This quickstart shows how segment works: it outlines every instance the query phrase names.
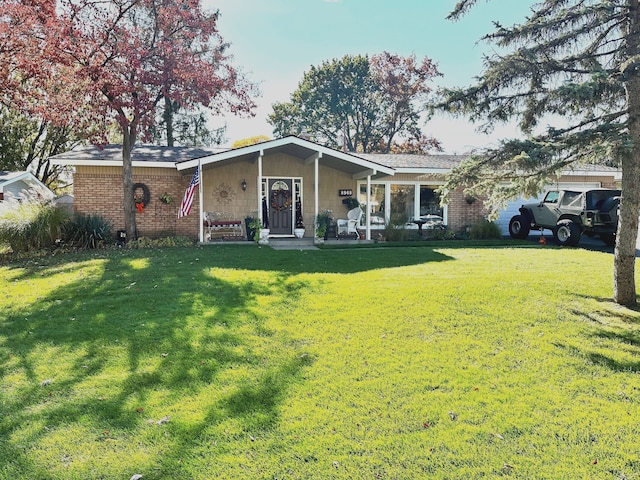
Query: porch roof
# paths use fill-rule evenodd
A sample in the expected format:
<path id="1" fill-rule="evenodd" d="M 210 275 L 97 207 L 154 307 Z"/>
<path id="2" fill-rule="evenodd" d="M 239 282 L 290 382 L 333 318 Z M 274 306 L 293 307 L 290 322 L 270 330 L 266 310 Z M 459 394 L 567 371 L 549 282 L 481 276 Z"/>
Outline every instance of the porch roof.
<path id="1" fill-rule="evenodd" d="M 394 175 L 395 169 L 376 161 L 364 158 L 357 154 L 352 154 L 332 149 L 295 136 L 288 136 L 283 138 L 260 143 L 194 159 L 179 162 L 175 165 L 179 171 L 197 167 L 199 163 L 203 166 L 219 163 L 240 160 L 253 160 L 259 157 L 275 153 L 284 153 L 298 158 L 304 162 L 312 162 L 317 156 L 321 165 L 350 173 L 355 179 L 364 178 L 369 175 L 373 177 L 380 176 Z"/>

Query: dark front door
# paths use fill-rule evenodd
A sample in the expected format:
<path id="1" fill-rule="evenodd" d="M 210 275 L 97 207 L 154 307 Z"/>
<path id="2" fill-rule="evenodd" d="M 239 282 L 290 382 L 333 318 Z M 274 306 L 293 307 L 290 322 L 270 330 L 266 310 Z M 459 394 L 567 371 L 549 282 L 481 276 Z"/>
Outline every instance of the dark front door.
<path id="1" fill-rule="evenodd" d="M 268 183 L 269 199 L 268 197 L 269 207 L 269 213 L 270 233 L 273 235 L 289 235 L 293 233 L 292 224 L 294 202 L 295 202 L 291 179 L 269 179 Z"/>

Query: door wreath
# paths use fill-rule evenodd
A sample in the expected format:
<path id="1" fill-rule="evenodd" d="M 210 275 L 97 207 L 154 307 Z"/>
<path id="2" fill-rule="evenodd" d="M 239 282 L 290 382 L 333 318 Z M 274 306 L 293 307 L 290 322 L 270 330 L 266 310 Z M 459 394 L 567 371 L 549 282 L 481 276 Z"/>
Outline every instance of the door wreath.
<path id="1" fill-rule="evenodd" d="M 136 207 L 137 211 L 141 213 L 144 212 L 144 208 L 149 204 L 150 200 L 150 192 L 148 187 L 143 183 L 133 183 L 134 200 Z M 139 190 L 143 191 L 141 195 L 136 192 Z"/>
<path id="2" fill-rule="evenodd" d="M 272 190 L 271 201 L 271 207 L 277 211 L 282 211 L 287 209 L 292 205 L 291 199 L 291 195 L 290 191 L 282 189 Z M 280 203 L 280 199 L 282 199 L 282 203 Z"/>

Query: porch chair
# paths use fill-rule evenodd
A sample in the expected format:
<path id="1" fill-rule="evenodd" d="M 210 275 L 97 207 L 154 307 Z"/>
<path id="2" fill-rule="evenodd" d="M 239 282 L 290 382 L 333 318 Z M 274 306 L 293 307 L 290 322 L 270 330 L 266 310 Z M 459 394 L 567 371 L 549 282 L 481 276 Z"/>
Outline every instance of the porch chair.
<path id="1" fill-rule="evenodd" d="M 347 219 L 337 219 L 337 230 L 336 234 L 338 238 L 342 232 L 348 235 L 355 234 L 357 239 L 359 237 L 359 233 L 357 229 L 358 225 L 360 224 L 360 220 L 363 214 L 361 207 L 357 207 L 353 209 L 348 211 L 347 215 Z"/>

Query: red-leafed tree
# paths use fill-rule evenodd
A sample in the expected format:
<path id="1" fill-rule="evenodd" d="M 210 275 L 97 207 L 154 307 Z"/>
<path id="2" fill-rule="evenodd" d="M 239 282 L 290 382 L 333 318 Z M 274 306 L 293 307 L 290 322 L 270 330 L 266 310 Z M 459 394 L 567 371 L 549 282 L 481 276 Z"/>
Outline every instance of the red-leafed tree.
<path id="1" fill-rule="evenodd" d="M 231 64 L 231 57 L 226 53 L 227 47 L 217 29 L 218 12 L 208 13 L 203 10 L 199 0 L 110 0 L 102 2 L 87 0 L 60 0 L 56 3 L 48 0 L 6 0 L 12 4 L 1 17 L 4 31 L 10 46 L 0 54 L 12 58 L 12 71 L 0 73 L 15 102 L 22 93 L 41 92 L 25 108 L 36 110 L 53 121 L 68 116 L 70 111 L 82 113 L 76 121 L 84 125 L 94 140 L 102 138 L 108 123 L 115 119 L 122 132 L 123 183 L 125 228 L 130 239 L 136 236 L 136 228 L 132 174 L 131 151 L 139 137 L 147 138 L 159 103 L 168 99 L 186 108 L 202 105 L 217 113 L 227 110 L 237 114 L 250 114 L 254 106 L 251 97 L 255 89 Z M 27 51 L 31 54 L 30 63 L 23 57 Z"/>

